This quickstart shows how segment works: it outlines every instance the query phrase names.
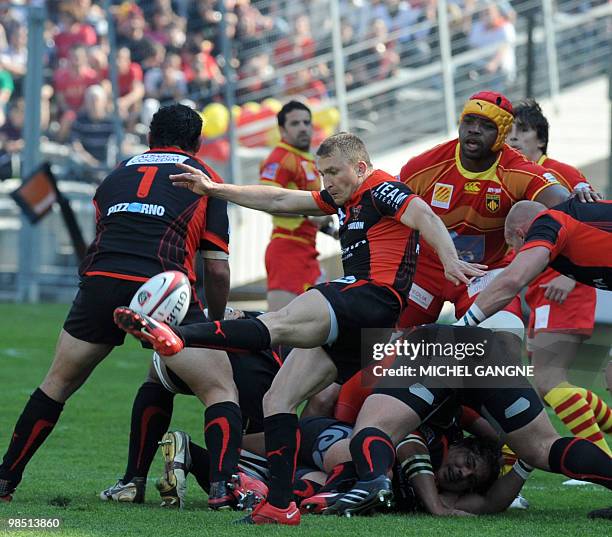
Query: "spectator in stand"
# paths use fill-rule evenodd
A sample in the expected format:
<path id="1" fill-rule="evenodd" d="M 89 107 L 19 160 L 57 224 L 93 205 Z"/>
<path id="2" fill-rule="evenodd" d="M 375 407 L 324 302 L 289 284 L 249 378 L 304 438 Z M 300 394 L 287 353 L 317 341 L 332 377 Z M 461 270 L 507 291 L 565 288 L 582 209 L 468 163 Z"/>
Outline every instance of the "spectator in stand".
<path id="1" fill-rule="evenodd" d="M 108 96 L 106 91 L 101 85 L 92 85 L 86 90 L 84 106 L 73 123 L 71 133 L 71 142 L 74 154 L 79 163 L 79 169 L 80 179 L 97 182 L 108 169 L 110 163 L 116 156 L 116 146 L 110 142 L 114 134 L 114 125 L 110 111 Z"/>
<path id="2" fill-rule="evenodd" d="M 14 84 L 13 79 L 10 73 L 6 70 L 0 68 L 0 126 L 4 124 L 6 120 L 6 109 L 9 101 L 13 93 L 14 89 Z"/>
<path id="3" fill-rule="evenodd" d="M 147 97 L 154 98 L 162 104 L 172 101 L 179 101 L 187 96 L 187 85 L 185 75 L 181 69 L 181 59 L 179 55 L 174 53 L 168 53 L 160 69 L 152 69 L 146 74 L 144 83 Z"/>
<path id="4" fill-rule="evenodd" d="M 310 59 L 314 57 L 316 52 L 316 45 L 314 39 L 312 38 L 308 16 L 301 15 L 295 20 L 293 32 L 288 36 L 280 40 L 274 50 L 274 64 L 278 67 L 286 66 Z"/>
<path id="5" fill-rule="evenodd" d="M 8 36 L 8 45 L 5 49 L 0 49 L 0 69 L 4 69 L 10 73 L 17 88 L 16 93 L 20 95 L 22 93 L 21 88 L 23 78 L 26 72 L 27 56 L 27 27 L 23 26 L 16 26 Z"/>
<path id="6" fill-rule="evenodd" d="M 479 20 L 473 23 L 469 37 L 469 43 L 472 48 L 482 48 L 496 45 L 494 52 L 475 66 L 472 78 L 480 78 L 480 83 L 493 91 L 506 92 L 509 85 L 513 83 L 516 77 L 516 59 L 515 55 L 516 33 L 514 26 L 510 20 L 504 16 L 496 3 L 490 1 L 479 15 Z"/>
<path id="7" fill-rule="evenodd" d="M 199 105 L 203 106 L 208 103 L 213 95 L 219 93 L 220 88 L 225 81 L 224 77 L 215 59 L 211 54 L 213 44 L 209 41 L 204 41 L 199 44 L 193 43 L 186 47 L 182 57 L 183 64 L 182 68 L 187 78 L 189 95 L 196 99 Z"/>
<path id="8" fill-rule="evenodd" d="M 220 34 L 221 13 L 218 9 L 218 0 L 198 0 L 200 1 L 190 3 L 190 9 L 187 21 L 187 33 L 191 35 L 197 34 L 201 39 L 210 41 L 214 43 Z M 235 24 L 235 14 L 231 13 L 233 22 Z"/>
<path id="9" fill-rule="evenodd" d="M 20 177 L 21 167 L 21 160 L 20 156 L 25 144 L 23 137 L 23 130 L 25 118 L 25 100 L 22 96 L 16 99 L 13 99 L 9 105 L 6 122 L 0 126 L 0 180 L 15 177 Z M 53 88 L 49 85 L 43 85 L 41 92 L 41 130 L 46 131 L 49 125 L 50 109 L 50 100 L 53 94 Z"/>
<path id="10" fill-rule="evenodd" d="M 167 52 L 171 52 L 179 54 L 183 48 L 186 42 L 187 38 L 185 31 L 182 27 L 175 23 L 170 23 L 167 29 L 168 35 L 168 42 L 166 46 Z"/>
<path id="11" fill-rule="evenodd" d="M 62 8 L 59 15 L 60 22 L 59 23 L 60 32 L 55 37 L 55 45 L 56 57 L 61 66 L 61 60 L 68 57 L 71 50 L 78 46 L 90 47 L 96 44 L 98 39 L 95 29 L 90 25 L 83 22 L 83 15 L 73 6 L 68 5 Z"/>
<path id="12" fill-rule="evenodd" d="M 70 131 L 70 127 L 83 103 L 86 89 L 100 80 L 100 74 L 90 67 L 85 47 L 79 44 L 70 51 L 67 65 L 56 70 L 54 74 L 54 85 L 56 101 L 60 115 L 60 127 L 57 137 L 60 142 L 65 141 Z"/>
<path id="13" fill-rule="evenodd" d="M 237 98 L 239 104 L 243 104 L 248 101 L 260 101 L 266 98 L 274 96 L 283 89 L 277 87 L 277 80 L 275 76 L 275 71 L 271 61 L 270 55 L 264 50 L 260 50 L 259 53 L 252 55 L 241 68 L 239 72 L 239 82 L 237 88 Z"/>
<path id="14" fill-rule="evenodd" d="M 117 13 L 117 46 L 126 46 L 130 49 L 132 61 L 141 64 L 150 52 L 152 47 L 152 41 L 145 35 L 146 23 L 141 9 L 137 5 L 125 2 L 119 6 Z"/>
<path id="15" fill-rule="evenodd" d="M 311 99 L 322 100 L 328 97 L 328 91 L 323 81 L 313 73 L 313 70 L 306 67 L 298 70 L 291 78 L 291 86 L 287 87 L 285 91 L 287 95 L 301 96 L 307 99 Z"/>
<path id="16" fill-rule="evenodd" d="M 171 20 L 167 13 L 161 10 L 157 10 L 152 14 L 151 21 L 151 27 L 145 31 L 146 37 L 151 40 L 164 46 L 168 44 L 169 40 L 168 29 L 171 23 Z"/>
<path id="17" fill-rule="evenodd" d="M 118 107 L 120 116 L 127 125 L 129 130 L 132 129 L 140 113 L 142 101 L 145 94 L 142 68 L 136 63 L 131 61 L 131 54 L 129 48 L 124 46 L 118 49 L 117 53 L 118 83 L 119 90 Z M 110 73 L 107 68 L 103 73 L 103 78 L 110 80 Z"/>

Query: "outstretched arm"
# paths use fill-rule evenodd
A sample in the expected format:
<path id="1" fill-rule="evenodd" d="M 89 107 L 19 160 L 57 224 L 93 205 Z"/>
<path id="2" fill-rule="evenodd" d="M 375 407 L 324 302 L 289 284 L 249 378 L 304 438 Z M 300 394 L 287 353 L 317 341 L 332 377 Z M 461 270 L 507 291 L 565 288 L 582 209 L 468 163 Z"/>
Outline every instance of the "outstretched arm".
<path id="1" fill-rule="evenodd" d="M 174 186 L 186 188 L 197 194 L 215 197 L 246 207 L 271 213 L 287 213 L 319 216 L 325 214 L 317 205 L 310 192 L 277 188 L 273 189 L 266 186 L 256 185 L 237 185 L 218 183 L 211 180 L 203 171 L 182 163 L 177 163 L 177 166 L 184 170 L 184 173 L 169 176 Z"/>
<path id="2" fill-rule="evenodd" d="M 485 275 L 481 269 L 487 269 L 486 265 L 472 264 L 460 260 L 453 242 L 442 220 L 434 213 L 426 202 L 419 198 L 414 198 L 401 216 L 401 222 L 405 225 L 419 231 L 421 237 L 434 248 L 444 267 L 446 278 L 456 284 L 462 282 L 466 284 L 469 283 L 470 278 Z"/>
<path id="3" fill-rule="evenodd" d="M 525 286 L 546 268 L 549 262 L 550 252 L 546 247 L 538 246 L 520 252 L 515 258 L 479 295 L 466 314 L 455 324 L 462 325 L 476 325 L 504 308 L 518 293 Z"/>

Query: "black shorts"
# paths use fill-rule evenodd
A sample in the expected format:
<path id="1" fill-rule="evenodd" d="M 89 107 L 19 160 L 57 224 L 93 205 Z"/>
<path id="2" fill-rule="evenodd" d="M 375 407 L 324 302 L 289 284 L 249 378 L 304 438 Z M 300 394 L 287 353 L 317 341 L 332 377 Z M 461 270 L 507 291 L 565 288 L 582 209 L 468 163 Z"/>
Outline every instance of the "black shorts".
<path id="1" fill-rule="evenodd" d="M 263 431 L 263 412 L 262 403 L 263 397 L 270 387 L 273 380 L 281 365 L 271 351 L 263 351 L 258 353 L 228 353 L 232 367 L 234 380 L 239 393 L 239 405 L 241 409 L 243 421 L 243 429 L 245 433 L 255 433 Z M 164 368 L 173 392 L 185 395 L 193 395 L 192 389 L 174 372 L 169 367 Z"/>
<path id="2" fill-rule="evenodd" d="M 340 440 L 350 437 L 352 432 L 352 426 L 333 418 L 325 417 L 313 416 L 300 419 L 299 424 L 301 436 L 300 447 L 298 458 L 299 464 L 306 467 L 324 470 L 323 465 L 325 454 L 330 447 Z"/>
<path id="3" fill-rule="evenodd" d="M 338 338 L 330 345 L 322 345 L 336 366 L 338 373 L 336 381 L 342 384 L 366 364 L 362 364 L 362 349 L 371 349 L 371 344 L 388 339 L 401 311 L 401 303 L 397 296 L 388 288 L 371 283 L 365 280 L 350 281 L 335 281 L 319 284 L 313 287 L 324 295 L 335 313 L 338 325 Z"/>
<path id="4" fill-rule="evenodd" d="M 102 276 L 83 277 L 79 284 L 79 290 L 74 300 L 63 327 L 71 336 L 86 342 L 98 344 L 108 344 L 116 346 L 123 344 L 126 333 L 114 323 L 113 314 L 115 308 L 129 305 L 133 296 L 142 283 Z M 193 297 L 190 307 L 182 324 L 186 324 L 206 322 L 201 305 Z"/>
<path id="5" fill-rule="evenodd" d="M 389 395 L 403 402 L 418 414 L 423 422 L 428 419 L 442 407 L 452 401 L 451 405 L 466 405 L 476 410 L 489 420 L 494 427 L 505 433 L 510 433 L 528 424 L 536 418 L 543 409 L 541 400 L 527 379 L 521 376 L 513 377 L 511 385 L 504 381 L 489 380 L 485 382 L 481 377 L 467 377 L 463 378 L 422 377 L 401 379 L 403 385 L 399 385 L 396 377 L 387 377 L 376 386 L 372 393 Z M 486 363 L 486 357 L 493 357 L 498 364 L 511 364 L 520 358 L 520 341 L 513 335 L 480 328 L 455 327 L 436 325 L 424 325 L 414 329 L 405 338 L 427 343 L 452 339 L 452 333 L 459 334 L 454 341 L 486 341 L 484 358 L 478 358 Z M 419 361 L 399 359 L 394 366 L 400 368 Z M 435 363 L 436 357 L 429 360 Z"/>

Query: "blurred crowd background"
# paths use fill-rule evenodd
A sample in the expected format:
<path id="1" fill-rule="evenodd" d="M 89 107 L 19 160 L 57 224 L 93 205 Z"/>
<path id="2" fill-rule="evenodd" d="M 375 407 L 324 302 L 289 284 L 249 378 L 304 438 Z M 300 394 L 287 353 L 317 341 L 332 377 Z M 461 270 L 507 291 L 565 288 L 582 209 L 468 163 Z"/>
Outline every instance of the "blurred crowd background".
<path id="1" fill-rule="evenodd" d="M 238 124 L 240 144 L 248 147 L 269 146 L 278 141 L 273 119 L 283 100 L 297 97 L 307 100 L 315 109 L 316 142 L 337 129 L 340 119 L 336 98 L 340 81 L 346 91 L 351 129 L 364 136 L 375 152 L 444 129 L 444 105 L 437 0 L 339 0 L 344 80 L 334 78 L 332 46 L 332 23 L 329 0 L 151 0 L 109 2 L 110 19 L 102 0 L 48 0 L 45 28 L 44 85 L 42 92 L 42 131 L 53 155 L 69 154 L 75 178 L 96 183 L 121 154 L 130 154 L 145 144 L 148 122 L 159 106 L 174 101 L 188 102 L 204 114 L 206 142 L 201 156 L 222 163 L 227 161 L 230 149 L 227 136 L 230 113 Z M 486 88 L 504 91 L 512 97 L 525 96 L 525 28 L 530 16 L 542 28 L 542 0 L 448 0 L 447 10 L 457 107 L 475 90 Z M 18 2 L 0 3 L 0 178 L 18 176 L 19 155 L 23 146 L 24 90 L 28 46 L 27 15 Z M 563 86 L 605 71 L 610 57 L 611 17 L 595 17 L 576 27 L 563 22 L 611 5 L 605 0 L 560 0 L 554 4 L 554 25 L 558 28 L 557 49 Z M 117 111 L 125 134 L 121 148 L 114 141 L 112 86 L 109 79 L 109 22 L 115 30 L 118 77 Z M 541 95 L 550 90 L 542 32 L 537 40 L 533 93 Z M 224 86 L 230 81 L 235 105 L 230 111 L 225 105 Z M 227 57 L 223 53 L 222 27 L 231 47 Z M 222 1 L 227 14 L 222 25 Z"/>

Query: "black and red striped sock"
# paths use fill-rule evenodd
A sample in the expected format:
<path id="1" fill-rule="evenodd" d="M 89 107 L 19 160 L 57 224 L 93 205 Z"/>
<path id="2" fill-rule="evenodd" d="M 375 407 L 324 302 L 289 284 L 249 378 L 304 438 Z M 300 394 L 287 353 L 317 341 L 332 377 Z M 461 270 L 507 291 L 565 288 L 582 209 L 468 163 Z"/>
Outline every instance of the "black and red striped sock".
<path id="1" fill-rule="evenodd" d="M 301 478 L 296 478 L 293 485 L 293 492 L 296 503 L 299 506 L 301 502 L 305 499 L 309 498 L 316 494 L 321 489 L 321 484 L 318 483 L 309 479 Z"/>
<path id="2" fill-rule="evenodd" d="M 318 492 L 348 492 L 357 479 L 357 473 L 355 465 L 352 461 L 347 461 L 336 465 L 329 474 L 325 483 Z"/>
<path id="3" fill-rule="evenodd" d="M 593 443 L 585 439 L 574 437 L 560 438 L 552 444 L 549 454 L 549 466 L 553 472 L 563 474 L 568 477 L 598 484 L 612 490 L 612 458 Z"/>
<path id="4" fill-rule="evenodd" d="M 242 416 L 240 408 L 236 403 L 227 401 L 211 405 L 205 411 L 205 442 L 210 455 L 210 482 L 228 481 L 237 470 L 238 459 L 242 436 Z"/>
<path id="5" fill-rule="evenodd" d="M 123 483 L 128 483 L 135 477 L 146 477 L 158 448 L 158 443 L 169 428 L 172 415 L 174 394 L 165 389 L 162 384 L 151 382 L 145 382 L 139 389 L 133 402 L 131 418 L 131 424 L 127 467 L 123 479 Z"/>
<path id="6" fill-rule="evenodd" d="M 387 474 L 392 467 L 395 459 L 395 450 L 391 440 L 388 435 L 378 428 L 368 427 L 358 432 L 351 440 L 350 445 L 350 452 L 360 480 L 369 480 Z"/>
<path id="7" fill-rule="evenodd" d="M 211 322 L 207 323 L 198 323 L 172 328 L 183 340 L 186 347 L 205 347 L 229 350 L 245 350 L 258 351 L 268 349 L 271 344 L 270 334 L 265 324 L 258 319 L 254 318 Z"/>
<path id="8" fill-rule="evenodd" d="M 292 498 L 294 481 L 300 442 L 297 414 L 287 413 L 279 413 L 264 418 L 264 424 L 266 455 L 270 470 L 270 488 L 267 500 L 272 505 L 281 509 L 287 508 Z"/>
<path id="9" fill-rule="evenodd" d="M 30 397 L 15 426 L 12 438 L 0 468 L 0 478 L 8 481 L 15 487 L 21 480 L 24 469 L 34 454 L 50 434 L 58 420 L 64 405 L 48 397 L 41 389 L 37 388 Z"/>

